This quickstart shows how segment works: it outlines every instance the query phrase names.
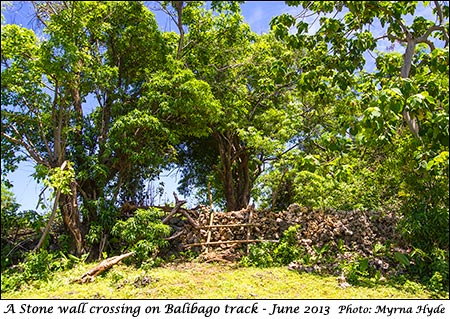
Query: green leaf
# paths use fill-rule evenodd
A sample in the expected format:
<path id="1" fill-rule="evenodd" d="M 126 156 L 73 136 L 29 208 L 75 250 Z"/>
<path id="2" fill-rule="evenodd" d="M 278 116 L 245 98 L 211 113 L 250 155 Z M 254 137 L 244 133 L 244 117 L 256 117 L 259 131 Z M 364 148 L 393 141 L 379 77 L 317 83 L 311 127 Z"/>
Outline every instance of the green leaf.
<path id="1" fill-rule="evenodd" d="M 368 267 L 368 258 L 364 258 L 360 260 L 359 261 L 359 267 L 358 267 L 360 271 L 364 273 L 365 272 L 367 271 Z"/>
<path id="2" fill-rule="evenodd" d="M 404 254 L 398 252 L 394 252 L 394 256 L 395 260 L 399 262 L 404 266 L 409 266 L 410 264 L 410 262 L 407 256 Z"/>
<path id="3" fill-rule="evenodd" d="M 403 97 L 403 94 L 399 88 L 390 88 L 392 89 L 388 89 L 386 90 L 392 94 L 390 95 L 396 95 L 400 97 Z"/>
<path id="4" fill-rule="evenodd" d="M 426 169 L 427 171 L 432 170 L 430 169 L 434 166 L 435 162 L 433 159 L 429 161 L 428 160 L 426 167 Z"/>
<path id="5" fill-rule="evenodd" d="M 366 109 L 365 112 L 371 119 L 382 116 L 381 115 L 381 112 L 379 108 L 377 107 L 370 107 Z"/>

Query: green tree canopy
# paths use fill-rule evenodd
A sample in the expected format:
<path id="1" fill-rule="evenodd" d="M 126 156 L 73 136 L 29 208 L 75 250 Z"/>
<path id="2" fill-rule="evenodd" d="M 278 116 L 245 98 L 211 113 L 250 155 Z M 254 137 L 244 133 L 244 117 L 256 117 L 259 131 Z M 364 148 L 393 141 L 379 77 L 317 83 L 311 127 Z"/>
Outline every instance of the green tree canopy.
<path id="1" fill-rule="evenodd" d="M 136 200 L 143 180 L 156 175 L 174 156 L 173 147 L 185 136 L 201 136 L 210 132 L 206 123 L 212 123 L 217 119 L 218 105 L 205 82 L 198 80 L 175 59 L 174 34 L 163 34 L 159 31 L 153 14 L 140 2 L 60 2 L 57 6 L 46 3 L 35 3 L 36 15 L 44 25 L 44 38 L 38 39 L 32 31 L 16 25 L 7 25 L 2 28 L 2 153 L 2 160 L 5 168 L 13 169 L 19 151 L 36 162 L 36 178 L 43 179 L 52 168 L 59 167 L 67 158 L 75 164 L 76 178 L 70 194 L 62 194 L 60 204 L 66 227 L 73 239 L 78 255 L 85 249 L 83 239 L 91 227 L 100 225 L 104 232 L 108 232 L 115 217 L 106 207 L 122 202 Z M 82 207 L 78 206 L 78 199 L 82 199 Z"/>
<path id="2" fill-rule="evenodd" d="M 191 139 L 180 145 L 181 162 L 183 175 L 181 188 L 186 194 L 193 189 L 205 192 L 210 184 L 216 203 L 223 203 L 227 210 L 238 210 L 248 205 L 256 178 L 261 174 L 264 165 L 285 150 L 287 142 L 291 141 L 296 131 L 296 105 L 289 91 L 296 85 L 295 79 L 298 73 L 297 62 L 299 57 L 270 34 L 256 35 L 244 21 L 239 8 L 235 3 L 223 2 L 212 5 L 214 11 L 208 10 L 200 6 L 188 6 L 184 8 L 182 19 L 188 30 L 181 56 L 186 66 L 193 70 L 197 78 L 208 83 L 215 98 L 220 103 L 222 120 L 210 125 L 211 135 L 200 139 Z"/>
<path id="3" fill-rule="evenodd" d="M 336 170 L 348 169 L 355 174 L 362 174 L 357 179 L 383 204 L 390 199 L 402 207 L 400 211 L 404 214 L 404 230 L 409 239 L 420 246 L 435 246 L 448 248 L 448 110 L 448 25 L 449 5 L 444 2 L 426 2 L 364 1 L 357 2 L 345 1 L 288 1 L 288 5 L 304 7 L 303 15 L 295 16 L 284 14 L 272 20 L 272 27 L 275 34 L 294 48 L 306 48 L 315 54 L 306 56 L 301 65 L 304 71 L 299 87 L 310 95 L 317 105 L 328 105 L 329 114 L 340 127 L 323 125 L 324 130 L 314 142 L 318 148 L 307 152 L 306 156 L 314 156 L 313 167 L 302 159 L 300 164 L 294 158 L 291 167 L 299 167 L 299 173 L 293 173 L 291 184 L 298 187 L 293 196 L 297 198 L 304 188 L 309 189 L 308 194 L 333 194 L 330 190 L 343 188 L 336 178 Z M 308 32 L 309 24 L 300 18 L 311 13 L 318 19 L 318 32 Z M 373 71 L 365 70 L 366 60 L 370 55 L 375 56 L 375 67 Z M 381 41 L 387 41 L 397 50 L 384 50 L 380 52 Z M 420 6 L 429 6 L 430 17 L 426 17 L 419 13 Z M 339 141 L 346 141 L 352 147 L 346 151 L 339 150 Z M 298 178 L 307 172 L 317 174 L 303 179 Z M 373 34 L 374 26 L 383 33 L 377 35 Z M 350 155 L 353 159 L 353 163 L 343 159 Z M 324 98 L 333 103 L 323 104 Z M 337 160 L 344 164 L 336 167 Z M 298 31 L 288 32 L 292 27 Z"/>

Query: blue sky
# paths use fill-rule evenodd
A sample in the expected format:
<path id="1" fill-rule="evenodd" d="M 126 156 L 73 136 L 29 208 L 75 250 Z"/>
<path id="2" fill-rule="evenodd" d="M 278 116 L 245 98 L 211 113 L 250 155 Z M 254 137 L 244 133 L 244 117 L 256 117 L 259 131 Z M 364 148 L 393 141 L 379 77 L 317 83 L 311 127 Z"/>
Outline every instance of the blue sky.
<path id="1" fill-rule="evenodd" d="M 36 205 L 38 201 L 38 197 L 44 186 L 36 183 L 30 175 L 34 173 L 33 162 L 22 162 L 15 172 L 8 175 L 9 180 L 13 183 L 13 190 L 17 201 L 21 206 L 21 210 L 36 209 Z M 252 30 L 258 33 L 264 33 L 268 31 L 270 19 L 275 16 L 285 12 L 290 12 L 298 9 L 287 7 L 283 1 L 248 1 L 241 6 L 243 15 L 246 22 L 251 26 Z M 3 23 L 7 24 L 11 23 L 18 24 L 24 27 L 32 29 L 36 26 L 36 22 L 33 18 L 32 5 L 28 2 L 14 1 L 12 6 L 1 12 L 5 19 Z M 161 178 L 165 185 L 165 193 L 162 199 L 166 198 L 170 201 L 173 201 L 172 193 L 176 190 L 178 177 L 174 171 L 168 176 L 170 172 L 165 172 Z M 162 31 L 176 31 L 176 29 L 171 23 L 170 18 L 160 11 L 154 11 L 158 23 Z M 47 206 L 51 208 L 51 203 L 49 200 L 49 192 L 47 191 L 44 197 Z M 155 6 L 150 0 L 147 6 Z"/>

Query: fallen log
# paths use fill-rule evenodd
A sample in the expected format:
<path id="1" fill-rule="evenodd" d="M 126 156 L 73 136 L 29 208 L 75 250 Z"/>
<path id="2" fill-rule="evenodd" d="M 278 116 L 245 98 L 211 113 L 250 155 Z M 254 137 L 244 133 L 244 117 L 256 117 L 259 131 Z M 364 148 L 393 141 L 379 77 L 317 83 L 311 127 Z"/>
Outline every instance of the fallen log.
<path id="1" fill-rule="evenodd" d="M 91 269 L 80 277 L 79 279 L 74 281 L 80 283 L 80 284 L 88 282 L 91 282 L 95 280 L 95 277 L 107 270 L 122 260 L 134 254 L 134 252 L 131 252 L 117 256 L 111 257 L 102 261 L 95 267 Z"/>

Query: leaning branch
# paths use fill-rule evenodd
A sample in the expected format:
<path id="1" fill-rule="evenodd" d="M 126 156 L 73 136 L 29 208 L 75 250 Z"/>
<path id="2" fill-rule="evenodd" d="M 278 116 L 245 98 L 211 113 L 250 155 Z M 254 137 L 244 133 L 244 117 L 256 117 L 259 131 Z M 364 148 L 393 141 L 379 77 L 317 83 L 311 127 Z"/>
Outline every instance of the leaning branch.
<path id="1" fill-rule="evenodd" d="M 171 219 L 174 214 L 178 212 L 182 205 L 183 205 L 187 202 L 184 200 L 179 200 L 175 192 L 173 194 L 175 198 L 175 205 L 173 209 L 171 211 L 162 221 L 163 224 L 167 224 L 167 222 Z"/>

